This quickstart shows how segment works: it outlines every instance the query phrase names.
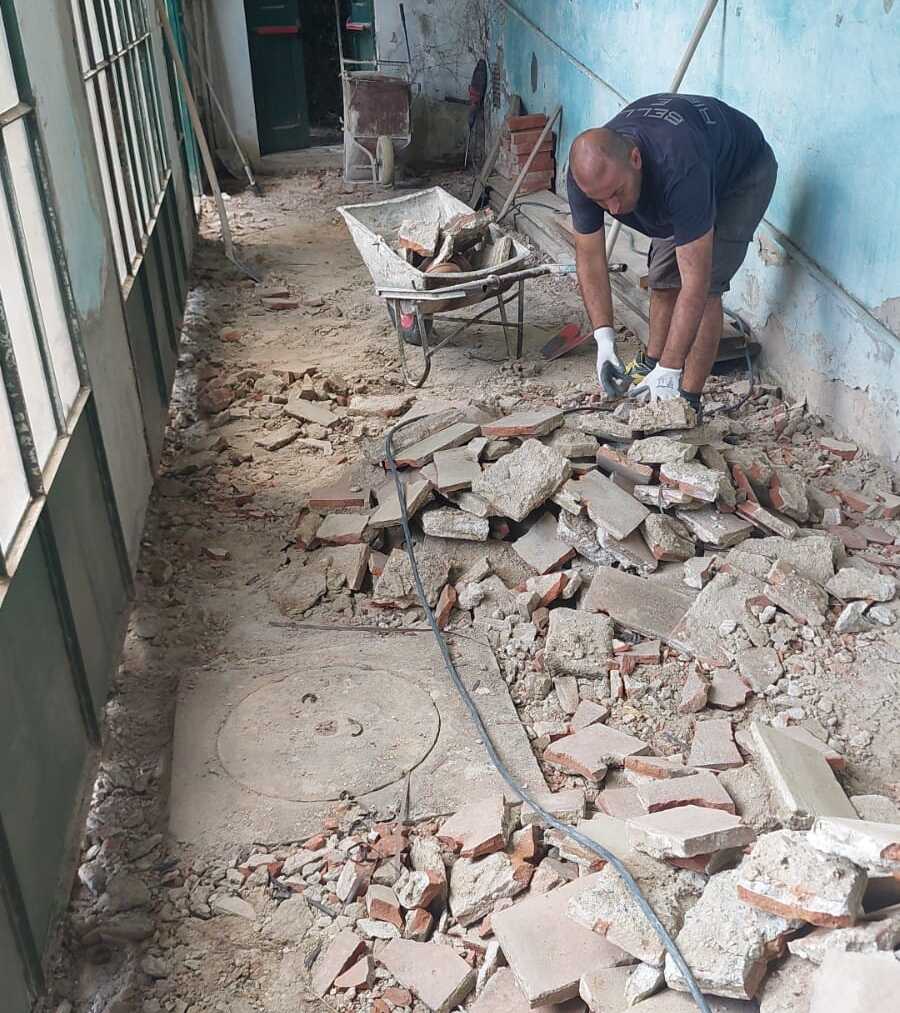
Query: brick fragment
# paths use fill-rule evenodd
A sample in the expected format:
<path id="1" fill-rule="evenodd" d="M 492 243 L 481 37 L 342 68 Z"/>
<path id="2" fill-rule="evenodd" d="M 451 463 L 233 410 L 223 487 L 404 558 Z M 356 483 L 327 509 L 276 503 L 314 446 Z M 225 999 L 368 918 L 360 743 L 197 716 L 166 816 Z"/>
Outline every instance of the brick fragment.
<path id="1" fill-rule="evenodd" d="M 315 536 L 321 543 L 331 545 L 344 545 L 361 543 L 367 540 L 365 535 L 368 524 L 368 515 L 363 513 L 357 514 L 345 513 L 343 514 L 330 514 L 325 516 L 316 531 Z"/>
<path id="2" fill-rule="evenodd" d="M 444 586 L 435 608 L 435 619 L 440 629 L 445 629 L 449 621 L 457 600 L 457 594 L 455 588 L 449 583 Z"/>
<path id="3" fill-rule="evenodd" d="M 809 504 L 806 491 L 806 485 L 801 475 L 792 470 L 775 468 L 769 486 L 769 498 L 771 506 L 775 509 L 801 523 L 807 521 L 809 514 Z"/>
<path id="4" fill-rule="evenodd" d="M 735 545 L 750 536 L 754 529 L 754 524 L 734 514 L 718 512 L 713 506 L 696 510 L 678 509 L 675 516 L 684 523 L 700 541 L 708 545 L 724 548 Z"/>
<path id="5" fill-rule="evenodd" d="M 396 464 L 401 467 L 420 468 L 429 463 L 437 451 L 452 449 L 466 443 L 479 434 L 480 425 L 466 422 L 458 422 L 403 449 L 395 452 Z"/>
<path id="6" fill-rule="evenodd" d="M 493 439 L 515 437 L 523 438 L 543 436 L 562 426 L 565 417 L 562 411 L 556 408 L 550 407 L 535 410 L 518 412 L 493 422 L 482 425 L 481 430 L 483 436 Z"/>
<path id="7" fill-rule="evenodd" d="M 506 117 L 506 125 L 510 132 L 539 129 L 543 127 L 547 121 L 546 114 L 510 115 Z"/>
<path id="8" fill-rule="evenodd" d="M 696 456 L 698 447 L 694 444 L 687 443 L 664 436 L 654 436 L 636 440 L 630 446 L 627 453 L 628 460 L 646 465 L 678 464 L 692 461 Z"/>
<path id="9" fill-rule="evenodd" d="M 692 805 L 686 805 L 631 819 L 628 823 L 629 842 L 638 849 L 655 858 L 706 856 L 713 852 L 728 848 L 740 848 L 754 842 L 755 832 L 743 824 L 738 816 L 720 810 Z"/>
<path id="10" fill-rule="evenodd" d="M 840 856 L 869 871 L 872 875 L 900 877 L 900 825 L 893 823 L 884 823 L 840 817 L 818 817 L 809 836 L 809 842 L 813 847 L 832 855 Z"/>
<path id="11" fill-rule="evenodd" d="M 826 855 L 814 847 L 806 834 L 788 830 L 782 830 L 761 836 L 738 871 L 738 894 L 743 901 L 759 909 L 785 918 L 802 920 L 815 925 L 837 928 L 852 925 L 862 913 L 862 901 L 867 879 L 864 871 L 845 858 Z"/>
<path id="12" fill-rule="evenodd" d="M 407 940 L 394 939 L 379 953 L 377 959 L 402 985 L 409 989 L 434 1013 L 447 1013 L 466 998 L 475 985 L 475 971 L 449 947 Z"/>
<path id="13" fill-rule="evenodd" d="M 636 788 L 630 787 L 628 788 L 607 788 L 597 794 L 595 804 L 597 810 L 609 816 L 623 819 L 644 814 L 648 811 L 640 799 Z"/>
<path id="14" fill-rule="evenodd" d="M 771 531 L 784 538 L 792 538 L 796 536 L 799 529 L 795 522 L 790 520 L 762 507 L 759 503 L 748 500 L 737 504 L 736 509 L 740 516 L 750 521 L 758 527 L 766 531 Z"/>
<path id="15" fill-rule="evenodd" d="M 536 804 L 562 822 L 575 823 L 584 817 L 586 804 L 584 791 L 580 787 L 557 792 L 542 792 L 536 793 L 532 796 Z M 523 827 L 541 821 L 537 811 L 526 802 L 522 807 L 520 819 Z"/>
<path id="16" fill-rule="evenodd" d="M 858 447 L 855 443 L 843 442 L 830 437 L 821 437 L 818 442 L 819 447 L 823 450 L 832 455 L 848 461 L 854 459 L 858 453 Z"/>
<path id="17" fill-rule="evenodd" d="M 598 783 L 604 779 L 609 764 L 621 765 L 626 755 L 650 752 L 646 743 L 635 737 L 603 725 L 592 725 L 552 744 L 543 754 L 545 762 Z"/>
<path id="18" fill-rule="evenodd" d="M 731 669 L 715 669 L 711 675 L 708 700 L 709 705 L 726 709 L 735 709 L 744 705 L 751 692 L 750 688 L 738 672 Z"/>
<path id="19" fill-rule="evenodd" d="M 687 776 L 696 772 L 692 768 L 686 765 L 681 754 L 670 756 L 634 755 L 625 757 L 624 762 L 625 769 L 645 777 L 656 779 L 667 779 Z"/>
<path id="20" fill-rule="evenodd" d="M 683 806 L 697 806 L 734 814 L 735 810 L 734 802 L 712 772 L 703 771 L 681 777 L 651 780 L 636 786 L 635 790 L 637 797 L 646 813 L 660 812 Z"/>
<path id="21" fill-rule="evenodd" d="M 628 457 L 613 448 L 602 444 L 596 451 L 596 461 L 600 470 L 610 475 L 619 475 L 634 484 L 646 485 L 651 482 L 653 475 L 653 468 L 645 463 L 640 463 L 640 458 L 632 459 L 630 449 Z"/>
<path id="22" fill-rule="evenodd" d="M 828 596 L 822 588 L 800 574 L 790 563 L 783 559 L 778 559 L 772 566 L 768 573 L 765 591 L 766 597 L 774 604 L 781 608 L 798 621 L 814 626 L 824 625 L 828 602 Z"/>
<path id="23" fill-rule="evenodd" d="M 334 987 L 340 990 L 354 989 L 358 992 L 364 991 L 371 987 L 374 982 L 374 961 L 370 955 L 365 955 L 335 979 Z"/>
<path id="24" fill-rule="evenodd" d="M 501 796 L 472 803 L 465 806 L 443 823 L 436 835 L 439 840 L 451 847 L 458 848 L 462 857 L 474 858 L 504 850 L 516 821 L 514 807 Z"/>
<path id="25" fill-rule="evenodd" d="M 436 219 L 429 220 L 403 221 L 398 231 L 398 243 L 401 249 L 408 249 L 424 257 L 433 257 L 440 241 L 440 221 Z"/>
<path id="26" fill-rule="evenodd" d="M 540 574 L 545 574 L 560 567 L 575 555 L 575 549 L 558 538 L 557 531 L 557 520 L 551 513 L 545 512 L 539 516 L 524 535 L 512 542 L 513 549 L 520 557 Z"/>
<path id="27" fill-rule="evenodd" d="M 678 712 L 683 714 L 700 712 L 706 707 L 708 699 L 709 686 L 706 680 L 696 671 L 690 671 L 683 686 L 678 708 Z"/>
<path id="28" fill-rule="evenodd" d="M 744 761 L 734 741 L 732 724 L 730 719 L 698 721 L 695 723 L 693 740 L 688 760 L 689 765 L 714 770 L 722 770 L 742 766 Z"/>
<path id="29" fill-rule="evenodd" d="M 308 505 L 311 510 L 362 509 L 368 508 L 371 501 L 371 492 L 369 487 L 356 487 L 350 481 L 345 479 L 336 483 L 314 489 L 309 494 Z"/>
<path id="30" fill-rule="evenodd" d="M 657 560 L 679 562 L 691 559 L 694 555 L 695 549 L 694 539 L 682 522 L 663 514 L 650 513 L 644 520 L 641 531 L 645 541 L 652 554 Z"/>
<path id="31" fill-rule="evenodd" d="M 350 929 L 344 929 L 337 934 L 320 956 L 313 968 L 312 975 L 312 990 L 320 997 L 324 997 L 333 984 L 335 979 L 365 952 L 365 941 Z"/>
<path id="32" fill-rule="evenodd" d="M 433 927 L 433 917 L 428 910 L 421 908 L 414 908 L 406 911 L 403 933 L 405 939 L 421 942 L 425 942 L 431 935 Z"/>

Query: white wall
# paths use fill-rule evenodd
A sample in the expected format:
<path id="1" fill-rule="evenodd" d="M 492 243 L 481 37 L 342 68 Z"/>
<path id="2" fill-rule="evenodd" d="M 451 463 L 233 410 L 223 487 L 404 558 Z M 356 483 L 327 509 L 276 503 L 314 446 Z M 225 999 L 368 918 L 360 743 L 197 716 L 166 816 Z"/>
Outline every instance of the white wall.
<path id="1" fill-rule="evenodd" d="M 471 76 L 478 59 L 485 55 L 485 16 L 483 0 L 403 0 L 410 45 L 414 92 L 442 100 L 445 96 L 466 99 Z M 375 0 L 376 42 L 379 58 L 386 60 L 407 60 L 407 52 L 397 0 Z"/>
<path id="2" fill-rule="evenodd" d="M 204 0 L 202 5 L 206 10 L 209 50 L 213 85 L 246 156 L 254 163 L 259 160 L 260 155 L 246 23 L 242 0 Z M 218 147 L 230 147 L 217 112 L 213 117 Z"/>

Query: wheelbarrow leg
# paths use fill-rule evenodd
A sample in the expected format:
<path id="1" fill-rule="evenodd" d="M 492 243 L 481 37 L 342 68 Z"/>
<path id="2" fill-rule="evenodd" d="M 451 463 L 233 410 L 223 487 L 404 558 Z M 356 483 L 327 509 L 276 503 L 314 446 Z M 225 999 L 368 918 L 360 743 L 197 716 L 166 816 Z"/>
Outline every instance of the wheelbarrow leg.
<path id="1" fill-rule="evenodd" d="M 516 348 L 516 358 L 521 359 L 523 354 L 524 332 L 524 299 L 525 283 L 523 278 L 518 284 L 517 311 Z"/>
<path id="2" fill-rule="evenodd" d="M 497 295 L 499 310 L 503 328 L 503 332 L 506 348 L 506 356 L 508 360 L 511 356 L 509 333 L 509 325 L 503 293 Z"/>
<path id="3" fill-rule="evenodd" d="M 401 320 L 401 301 L 397 299 L 390 299 L 389 304 L 392 308 L 392 315 L 397 336 L 401 369 L 406 384 L 417 388 L 422 386 L 430 373 L 432 352 L 429 346 L 426 321 L 419 305 L 415 305 L 416 326 L 418 330 L 424 361 L 424 367 L 420 376 L 411 376 L 407 363 L 407 343 L 404 338 Z"/>

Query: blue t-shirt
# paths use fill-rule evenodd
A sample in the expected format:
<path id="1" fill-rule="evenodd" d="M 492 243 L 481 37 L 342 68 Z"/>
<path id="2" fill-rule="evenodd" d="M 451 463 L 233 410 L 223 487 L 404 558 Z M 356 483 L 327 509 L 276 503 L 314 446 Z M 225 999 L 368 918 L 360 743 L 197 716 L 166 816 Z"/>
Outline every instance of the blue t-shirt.
<path id="1" fill-rule="evenodd" d="M 658 238 L 674 237 L 676 245 L 686 244 L 705 234 L 715 223 L 717 203 L 763 152 L 765 141 L 759 126 L 748 116 L 713 97 L 661 93 L 634 101 L 607 123 L 606 127 L 635 140 L 642 157 L 642 185 L 637 205 L 632 213 L 614 216 L 624 224 L 648 236 Z M 569 170 L 567 177 L 568 197 L 575 231 L 586 235 L 598 231 L 604 223 L 604 210 L 582 192 Z"/>

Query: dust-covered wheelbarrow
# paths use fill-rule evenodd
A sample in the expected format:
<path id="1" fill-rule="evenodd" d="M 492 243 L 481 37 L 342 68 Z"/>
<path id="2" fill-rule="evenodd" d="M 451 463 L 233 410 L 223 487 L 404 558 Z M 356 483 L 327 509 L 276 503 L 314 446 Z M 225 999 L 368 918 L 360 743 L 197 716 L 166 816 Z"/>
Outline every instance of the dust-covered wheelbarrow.
<path id="1" fill-rule="evenodd" d="M 511 334 L 515 332 L 516 358 L 521 358 L 524 332 L 524 284 L 527 279 L 550 274 L 572 273 L 575 266 L 551 264 L 525 266 L 532 254 L 529 248 L 491 222 L 475 247 L 467 251 L 464 269 L 455 268 L 453 273 L 428 273 L 402 257 L 396 247 L 400 228 L 410 222 L 436 222 L 442 231 L 462 217 L 474 216 L 471 208 L 438 186 L 410 195 L 378 202 L 338 207 L 356 246 L 374 281 L 376 294 L 384 299 L 397 333 L 404 380 L 412 386 L 421 387 L 430 372 L 432 354 L 475 324 L 502 327 L 509 357 Z M 456 328 L 432 345 L 434 318 L 458 324 Z M 470 307 L 485 301 L 491 304 L 475 316 L 460 316 L 443 312 Z M 407 362 L 408 345 L 421 346 L 422 365 L 413 369 Z M 511 324 L 505 307 L 514 300 L 517 304 L 516 320 Z M 484 319 L 496 309 L 501 319 Z"/>

